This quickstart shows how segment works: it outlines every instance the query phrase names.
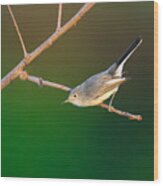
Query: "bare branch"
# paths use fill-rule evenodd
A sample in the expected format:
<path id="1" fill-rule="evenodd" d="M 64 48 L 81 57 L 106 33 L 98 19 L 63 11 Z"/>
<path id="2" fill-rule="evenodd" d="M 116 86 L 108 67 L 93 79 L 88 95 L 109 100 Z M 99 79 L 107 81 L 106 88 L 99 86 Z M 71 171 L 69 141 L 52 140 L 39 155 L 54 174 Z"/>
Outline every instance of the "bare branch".
<path id="1" fill-rule="evenodd" d="M 10 13 L 12 20 L 14 25 L 19 38 L 23 51 L 25 57 L 27 55 L 27 51 L 25 45 L 20 31 L 16 20 L 11 8 L 10 5 L 7 5 L 9 13 Z"/>
<path id="2" fill-rule="evenodd" d="M 61 23 L 62 13 L 62 4 L 60 2 L 58 9 L 58 14 L 57 27 L 56 31 L 59 31 L 61 27 Z"/>
<path id="3" fill-rule="evenodd" d="M 52 82 L 45 80 L 44 80 L 40 77 L 33 76 L 29 75 L 28 74 L 26 71 L 24 71 L 19 75 L 21 76 L 19 76 L 21 80 L 27 80 L 32 82 L 35 83 L 41 87 L 46 86 L 58 89 L 65 91 L 69 91 L 72 89 L 64 85 Z"/>
<path id="4" fill-rule="evenodd" d="M 115 108 L 106 104 L 103 103 L 99 105 L 101 106 L 101 107 L 106 109 L 110 112 L 113 112 L 121 116 L 127 117 L 128 119 L 132 120 L 136 120 L 141 121 L 142 120 L 142 116 L 141 115 L 137 115 L 122 111 Z"/>
<path id="5" fill-rule="evenodd" d="M 48 48 L 55 42 L 65 33 L 73 27 L 89 10 L 93 7 L 95 3 L 86 3 L 69 21 L 63 26 L 61 27 L 59 31 L 55 32 L 48 38 L 39 46 L 32 52 L 22 59 L 18 65 L 13 69 L 2 79 L 1 84 L 1 89 L 5 88 L 8 85 L 20 75 L 25 67 L 28 65 L 37 57 L 44 51 Z"/>

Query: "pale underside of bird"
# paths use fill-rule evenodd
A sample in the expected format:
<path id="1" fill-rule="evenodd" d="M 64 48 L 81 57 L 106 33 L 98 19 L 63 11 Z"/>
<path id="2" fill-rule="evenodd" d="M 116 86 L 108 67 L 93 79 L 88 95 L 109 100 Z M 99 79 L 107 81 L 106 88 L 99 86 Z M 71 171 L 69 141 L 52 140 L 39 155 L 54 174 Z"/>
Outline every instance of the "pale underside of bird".
<path id="1" fill-rule="evenodd" d="M 119 59 L 115 62 L 106 70 L 92 76 L 86 80 L 81 84 L 77 86 L 71 90 L 67 100 L 65 102 L 71 103 L 74 105 L 81 107 L 95 106 L 99 105 L 109 98 L 111 98 L 109 106 L 110 104 L 111 106 L 114 97 L 120 86 L 122 84 L 128 80 L 128 78 L 124 77 L 123 74 L 124 65 L 135 51 L 140 45 L 143 41 L 141 37 L 139 37 L 134 40 L 122 55 Z"/>

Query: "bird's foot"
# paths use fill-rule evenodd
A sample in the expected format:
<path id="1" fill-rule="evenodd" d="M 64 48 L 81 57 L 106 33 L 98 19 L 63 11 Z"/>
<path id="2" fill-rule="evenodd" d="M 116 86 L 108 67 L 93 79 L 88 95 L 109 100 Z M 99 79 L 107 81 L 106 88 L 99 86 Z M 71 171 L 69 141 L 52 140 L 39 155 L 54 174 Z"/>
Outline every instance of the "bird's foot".
<path id="1" fill-rule="evenodd" d="M 109 106 L 108 109 L 109 112 L 113 112 L 114 111 L 114 107 L 113 106 Z"/>

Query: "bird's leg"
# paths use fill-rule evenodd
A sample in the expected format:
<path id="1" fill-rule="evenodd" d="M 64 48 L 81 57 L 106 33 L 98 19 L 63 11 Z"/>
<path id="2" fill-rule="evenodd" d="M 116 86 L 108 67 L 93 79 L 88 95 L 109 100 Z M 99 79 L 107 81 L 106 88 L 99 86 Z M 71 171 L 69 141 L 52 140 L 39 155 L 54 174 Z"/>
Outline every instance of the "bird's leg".
<path id="1" fill-rule="evenodd" d="M 115 97 L 116 93 L 114 93 L 111 98 L 109 104 L 109 112 L 112 112 L 112 108 L 113 108 L 112 104 Z"/>

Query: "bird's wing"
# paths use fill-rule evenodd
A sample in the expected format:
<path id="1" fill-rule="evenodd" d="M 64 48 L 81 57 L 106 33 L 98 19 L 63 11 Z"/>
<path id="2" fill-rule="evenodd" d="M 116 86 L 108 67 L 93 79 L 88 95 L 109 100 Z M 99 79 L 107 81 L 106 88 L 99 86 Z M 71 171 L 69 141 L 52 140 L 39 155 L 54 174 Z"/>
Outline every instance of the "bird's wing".
<path id="1" fill-rule="evenodd" d="M 97 74 L 96 75 L 91 77 L 85 82 L 81 85 L 81 90 L 83 95 L 84 94 L 87 99 L 97 99 L 97 98 L 102 96 L 112 90 L 119 87 L 120 85 L 126 81 L 126 78 L 117 77 L 113 78 L 110 76 L 105 72 Z"/>
<path id="2" fill-rule="evenodd" d="M 97 91 L 98 92 L 94 93 L 94 99 L 96 99 L 102 96 L 110 91 L 115 90 L 113 89 L 117 88 L 122 84 L 128 80 L 125 78 L 115 78 L 113 79 L 112 79 L 107 82 L 106 82 L 102 85 L 101 86 Z"/>

